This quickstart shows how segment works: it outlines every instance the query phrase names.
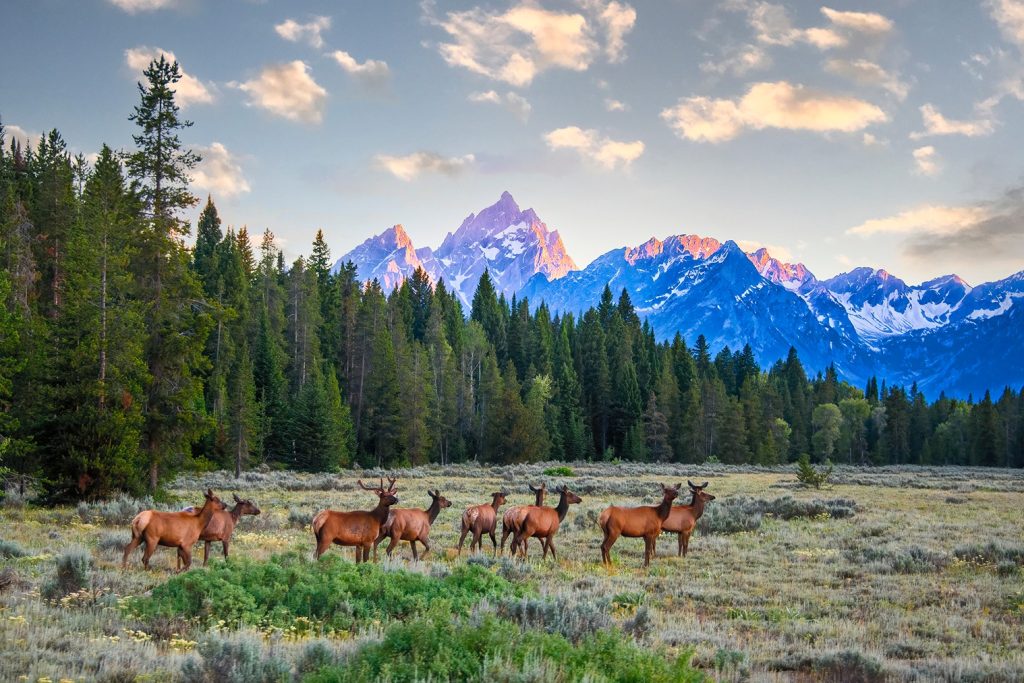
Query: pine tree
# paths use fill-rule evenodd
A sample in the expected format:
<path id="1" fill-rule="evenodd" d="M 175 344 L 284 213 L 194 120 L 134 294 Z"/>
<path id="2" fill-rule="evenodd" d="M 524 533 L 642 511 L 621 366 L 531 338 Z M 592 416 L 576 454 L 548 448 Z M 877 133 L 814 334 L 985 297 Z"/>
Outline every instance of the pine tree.
<path id="1" fill-rule="evenodd" d="M 198 156 L 184 149 L 177 134 L 192 123 L 179 119 L 173 86 L 182 78 L 177 62 L 169 63 L 163 54 L 144 71 L 146 83 L 139 83 L 140 103 L 130 118 L 140 129 L 133 137 L 137 150 L 126 157 L 127 168 L 141 199 L 146 219 L 137 266 L 137 280 L 142 286 L 141 299 L 149 303 L 145 357 L 149 372 L 145 403 L 145 422 L 143 444 L 148 456 L 150 489 L 156 489 L 161 479 L 203 430 L 202 387 L 198 374 L 204 362 L 202 353 L 209 327 L 205 314 L 197 313 L 190 302 L 200 298 L 200 288 L 187 267 L 187 255 L 179 240 L 188 233 L 188 226 L 178 214 L 198 202 L 188 189 L 188 173 L 198 162 Z"/>
<path id="2" fill-rule="evenodd" d="M 647 454 L 653 462 L 671 462 L 673 454 L 669 441 L 669 428 L 666 416 L 659 410 L 655 394 L 652 392 L 649 396 L 647 406 L 643 416 L 643 429 Z"/>

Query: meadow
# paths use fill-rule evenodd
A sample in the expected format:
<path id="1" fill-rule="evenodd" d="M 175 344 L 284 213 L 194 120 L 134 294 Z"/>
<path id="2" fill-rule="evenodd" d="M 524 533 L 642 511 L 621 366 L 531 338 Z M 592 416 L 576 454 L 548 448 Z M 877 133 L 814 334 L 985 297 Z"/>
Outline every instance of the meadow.
<path id="1" fill-rule="evenodd" d="M 353 549 L 333 547 L 319 565 L 313 563 L 309 521 L 319 509 L 371 509 L 376 500 L 355 483 L 381 474 L 367 469 L 334 475 L 255 471 L 236 479 L 224 472 L 178 477 L 159 509 L 200 503 L 207 486 L 228 501 L 232 493 L 253 499 L 264 513 L 241 519 L 226 563 L 215 543 L 207 570 L 198 544 L 192 571 L 174 577 L 174 551 L 158 549 L 149 572 L 142 570 L 138 550 L 126 571 L 119 568 L 130 517 L 152 501 L 118 500 L 44 509 L 9 494 L 0 510 L 0 680 L 57 681 L 449 680 L 546 681 L 586 680 L 865 681 L 899 680 L 1006 681 L 1024 680 L 1024 472 L 1017 470 L 906 467 L 836 468 L 831 486 L 819 489 L 799 487 L 792 468 L 572 463 L 571 476 L 547 465 L 424 467 L 397 471 L 400 507 L 427 507 L 427 489 L 438 488 L 454 505 L 442 511 L 431 530 L 432 552 L 415 564 L 406 542 L 375 566 L 355 568 Z M 584 502 L 571 508 L 555 540 L 559 559 L 542 561 L 535 542 L 526 561 L 492 556 L 489 539 L 482 554 L 456 553 L 461 510 L 504 488 L 512 505 L 530 503 L 527 484 L 568 485 Z M 676 536 L 662 535 L 654 563 L 644 570 L 642 539 L 618 539 L 611 569 L 600 564 L 598 513 L 609 504 L 657 504 L 659 484 L 703 480 L 716 497 L 698 527 L 686 558 L 676 558 Z"/>

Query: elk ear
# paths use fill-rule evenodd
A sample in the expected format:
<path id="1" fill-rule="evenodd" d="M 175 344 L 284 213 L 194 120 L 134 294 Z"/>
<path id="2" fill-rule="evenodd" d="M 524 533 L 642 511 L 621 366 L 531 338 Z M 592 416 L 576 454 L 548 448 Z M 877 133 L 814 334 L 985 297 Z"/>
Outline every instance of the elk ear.
<path id="1" fill-rule="evenodd" d="M 244 502 L 236 495 L 238 494 L 232 494 L 235 502 L 240 504 Z"/>
<path id="2" fill-rule="evenodd" d="M 705 481 L 699 488 L 703 489 L 707 487 L 709 482 L 707 481 Z"/>
<path id="3" fill-rule="evenodd" d="M 687 480 L 687 483 L 691 490 L 694 490 L 700 488 L 695 485 L 689 480 Z"/>
<path id="4" fill-rule="evenodd" d="M 208 488 L 204 496 L 208 499 L 212 499 L 215 497 L 212 491 L 212 489 Z"/>

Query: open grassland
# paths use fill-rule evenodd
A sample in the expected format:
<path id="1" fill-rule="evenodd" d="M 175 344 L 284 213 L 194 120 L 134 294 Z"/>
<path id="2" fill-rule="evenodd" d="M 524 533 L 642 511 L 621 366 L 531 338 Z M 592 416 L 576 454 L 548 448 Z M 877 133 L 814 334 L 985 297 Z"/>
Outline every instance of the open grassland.
<path id="1" fill-rule="evenodd" d="M 793 471 L 666 465 L 573 464 L 574 476 L 544 476 L 542 466 L 421 468 L 397 472 L 401 506 L 427 507 L 427 489 L 437 488 L 454 503 L 433 524 L 431 554 L 415 565 L 406 542 L 376 569 L 351 568 L 353 549 L 332 548 L 326 562 L 312 566 L 310 520 L 319 509 L 370 509 L 376 500 L 354 482 L 380 473 L 363 471 L 333 476 L 253 472 L 237 480 L 224 473 L 183 477 L 172 486 L 170 509 L 200 502 L 207 485 L 227 500 L 234 491 L 257 502 L 264 514 L 240 521 L 226 566 L 215 543 L 209 570 L 201 570 L 201 545 L 196 546 L 194 570 L 171 582 L 175 556 L 170 549 L 157 550 L 151 572 L 142 571 L 138 550 L 128 571 L 119 569 L 129 521 L 140 501 L 94 503 L 73 508 L 41 509 L 8 500 L 0 512 L 0 680 L 238 680 L 402 680 L 486 677 L 500 681 L 602 680 L 595 670 L 612 680 L 696 680 L 689 664 L 716 680 L 944 680 L 1013 681 L 1024 677 L 1024 471 L 947 468 L 838 468 L 831 489 L 797 488 Z M 489 539 L 483 555 L 455 554 L 461 510 L 504 488 L 512 505 L 532 502 L 526 483 L 568 484 L 584 501 L 572 507 L 556 539 L 558 559 L 541 562 L 535 540 L 526 562 L 492 558 Z M 708 491 L 716 495 L 691 542 L 688 558 L 677 558 L 675 536 L 663 535 L 652 567 L 642 569 L 643 540 L 621 538 L 613 549 L 614 567 L 600 565 L 598 514 L 609 504 L 655 504 L 660 498 L 659 482 L 672 483 L 710 480 Z M 409 669 L 395 663 L 416 660 Z"/>

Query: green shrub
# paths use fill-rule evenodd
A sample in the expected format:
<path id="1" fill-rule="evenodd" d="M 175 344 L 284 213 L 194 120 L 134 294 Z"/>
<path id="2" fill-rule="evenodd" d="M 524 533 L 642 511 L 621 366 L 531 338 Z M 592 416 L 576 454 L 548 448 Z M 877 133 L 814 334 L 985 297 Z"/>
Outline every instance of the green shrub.
<path id="1" fill-rule="evenodd" d="M 544 475 L 552 477 L 576 477 L 574 470 L 570 467 L 562 465 L 564 466 L 555 466 L 547 468 L 542 471 Z"/>
<path id="2" fill-rule="evenodd" d="M 287 628 L 293 626 L 300 617 L 313 625 L 310 629 L 349 630 L 360 623 L 372 620 L 407 619 L 425 613 L 429 607 L 442 603 L 450 614 L 463 614 L 482 599 L 496 600 L 520 594 L 523 590 L 481 567 L 464 565 L 456 567 L 446 577 L 435 577 L 407 571 L 387 571 L 373 564 L 355 565 L 336 555 L 326 556 L 319 561 L 310 561 L 293 553 L 275 557 L 268 561 L 243 560 L 219 563 L 203 571 L 193 571 L 176 576 L 154 589 L 149 596 L 133 598 L 125 604 L 129 613 L 143 620 L 186 619 L 205 624 L 222 620 L 228 623 Z"/>
<path id="3" fill-rule="evenodd" d="M 549 675 L 542 680 L 578 681 L 583 680 L 646 683 L 704 681 L 703 674 L 689 666 L 689 653 L 673 658 L 662 651 L 641 650 L 615 631 L 598 631 L 575 646 L 562 636 L 533 629 L 521 630 L 518 625 L 489 615 L 469 620 L 452 620 L 449 615 L 435 612 L 428 616 L 390 626 L 382 641 L 364 646 L 343 665 L 324 668 L 303 680 L 323 683 L 342 681 L 355 683 L 385 680 L 395 683 L 419 681 L 461 681 L 480 680 L 486 671 L 500 671 L 502 680 L 528 680 L 524 672 L 546 671 Z"/>
<path id="4" fill-rule="evenodd" d="M 559 634 L 571 642 L 577 643 L 593 633 L 610 628 L 613 622 L 605 606 L 592 599 L 584 601 L 558 597 L 551 599 L 525 597 L 517 600 L 506 600 L 499 603 L 497 609 L 498 615 L 505 619 L 515 622 L 525 629 L 532 628 Z"/>
<path id="5" fill-rule="evenodd" d="M 808 455 L 805 453 L 799 457 L 797 464 L 797 478 L 801 485 L 819 488 L 830 481 L 833 470 L 833 465 L 828 459 L 820 470 L 815 468 L 811 463 Z"/>
<path id="6" fill-rule="evenodd" d="M 264 655 L 261 642 L 252 636 L 242 635 L 234 635 L 229 637 L 209 636 L 200 642 L 194 655 L 182 665 L 182 677 L 187 681 L 210 683 L 283 683 L 292 680 L 292 671 L 289 663 L 272 655 Z"/>
<path id="7" fill-rule="evenodd" d="M 1024 546 L 1016 545 L 1010 545 L 995 541 L 990 541 L 985 544 L 976 544 L 962 545 L 955 548 L 954 556 L 964 561 L 990 564 L 1013 563 L 1019 566 L 1024 566 Z"/>
<path id="8" fill-rule="evenodd" d="M 13 541 L 9 541 L 0 539 L 0 557 L 7 559 L 28 556 L 28 552 L 17 543 Z"/>
<path id="9" fill-rule="evenodd" d="M 42 586 L 41 594 L 48 599 L 57 599 L 74 592 L 81 590 L 89 585 L 89 578 L 92 565 L 91 555 L 85 550 L 81 548 L 70 548 L 57 557 L 55 577 Z"/>

